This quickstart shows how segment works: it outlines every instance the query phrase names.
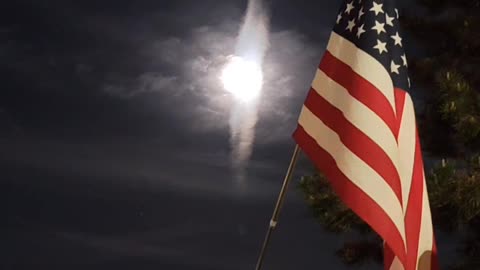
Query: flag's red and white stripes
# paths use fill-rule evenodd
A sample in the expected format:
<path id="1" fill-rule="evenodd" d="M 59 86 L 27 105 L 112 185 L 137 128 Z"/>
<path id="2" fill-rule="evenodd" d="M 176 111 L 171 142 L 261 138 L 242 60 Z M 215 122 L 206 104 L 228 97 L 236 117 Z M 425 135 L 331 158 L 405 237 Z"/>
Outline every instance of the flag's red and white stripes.
<path id="1" fill-rule="evenodd" d="M 400 175 L 402 183 L 402 194 L 404 197 L 403 204 L 407 243 L 406 247 L 409 254 L 406 263 L 406 269 L 438 269 L 436 262 L 437 261 L 432 222 L 424 171 L 422 156 L 415 118 L 415 113 L 413 103 L 409 95 L 403 90 L 395 89 L 396 103 L 396 107 L 398 115 L 399 129 L 397 139 L 400 164 Z M 385 269 L 395 270 L 402 269 L 398 264 L 398 258 L 394 258 L 387 246 L 386 250 Z"/>
<path id="2" fill-rule="evenodd" d="M 429 256 L 433 246 L 433 232 L 423 170 L 423 164 L 416 129 L 413 105 L 408 95 L 403 90 L 395 90 L 389 73 L 375 58 L 357 48 L 354 44 L 333 32 L 325 54 L 320 64 L 302 110 L 294 137 L 302 149 L 329 179 L 335 191 L 350 208 L 364 220 L 386 241 L 386 269 L 426 270 L 431 269 Z"/>

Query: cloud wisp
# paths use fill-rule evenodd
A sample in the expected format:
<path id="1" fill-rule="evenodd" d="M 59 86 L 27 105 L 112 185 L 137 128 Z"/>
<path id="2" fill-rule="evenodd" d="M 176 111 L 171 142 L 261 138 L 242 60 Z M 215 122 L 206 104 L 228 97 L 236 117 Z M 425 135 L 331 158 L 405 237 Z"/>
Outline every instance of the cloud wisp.
<path id="1" fill-rule="evenodd" d="M 229 121 L 230 127 L 230 140 L 232 151 L 232 165 L 235 172 L 236 179 L 240 185 L 244 185 L 246 168 L 252 153 L 255 136 L 255 128 L 258 118 L 258 109 L 259 95 L 248 101 L 237 100 L 234 104 L 230 113 L 230 117 Z M 262 4 L 261 0 L 250 0 L 248 4 L 247 11 L 236 42 L 235 56 L 240 57 L 251 63 L 255 63 L 261 70 L 269 45 L 269 19 Z M 240 91 L 253 91 L 250 89 L 244 89 Z M 241 77 L 246 74 L 236 74 Z M 242 78 L 248 80 L 253 78 Z"/>

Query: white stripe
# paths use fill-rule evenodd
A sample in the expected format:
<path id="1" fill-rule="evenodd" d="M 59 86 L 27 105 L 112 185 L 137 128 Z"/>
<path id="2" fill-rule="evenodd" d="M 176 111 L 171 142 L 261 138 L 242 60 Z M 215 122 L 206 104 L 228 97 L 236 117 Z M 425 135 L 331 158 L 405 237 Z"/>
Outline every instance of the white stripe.
<path id="1" fill-rule="evenodd" d="M 389 269 L 392 270 L 404 270 L 404 266 L 403 265 L 400 261 L 398 257 L 395 256 L 394 260 L 393 260 L 392 264 Z"/>
<path id="2" fill-rule="evenodd" d="M 399 131 L 398 142 L 399 164 L 400 168 L 399 173 L 401 181 L 403 204 L 403 209 L 405 213 L 408 205 L 408 201 L 411 187 L 415 158 L 416 140 L 416 133 L 415 114 L 412 100 L 408 94 L 406 94 L 405 99 L 402 118 Z"/>
<path id="3" fill-rule="evenodd" d="M 372 111 L 365 105 L 350 95 L 350 93 L 343 87 L 330 78 L 321 70 L 317 68 L 317 72 L 312 84 L 312 88 L 332 105 L 342 111 L 346 119 L 371 139 L 384 151 L 393 163 L 398 172 L 398 147 L 396 139 L 390 128 L 386 124 L 377 114 Z"/>
<path id="4" fill-rule="evenodd" d="M 417 270 L 431 270 L 431 254 L 433 247 L 433 227 L 431 217 L 431 213 L 429 204 L 427 187 L 425 181 L 425 175 L 423 171 L 423 177 L 422 181 L 424 186 L 423 190 L 422 207 L 422 213 L 420 233 L 418 253 Z"/>
<path id="5" fill-rule="evenodd" d="M 340 141 L 340 137 L 311 112 L 307 107 L 303 106 L 299 120 L 299 124 L 303 127 L 306 133 L 316 141 L 318 145 L 330 154 L 334 159 L 339 169 L 351 182 L 362 190 L 368 196 L 379 205 L 390 218 L 401 236 L 404 244 L 405 240 L 403 213 L 402 207 L 399 201 L 395 199 L 396 195 L 384 179 L 374 170 L 367 164 L 352 152 Z"/>
<path id="6" fill-rule="evenodd" d="M 394 91 L 393 83 L 389 73 L 380 62 L 370 55 L 357 47 L 353 43 L 332 31 L 327 49 L 331 54 L 349 66 L 358 74 L 374 85 L 387 99 L 389 101 L 394 112 L 396 111 Z"/>

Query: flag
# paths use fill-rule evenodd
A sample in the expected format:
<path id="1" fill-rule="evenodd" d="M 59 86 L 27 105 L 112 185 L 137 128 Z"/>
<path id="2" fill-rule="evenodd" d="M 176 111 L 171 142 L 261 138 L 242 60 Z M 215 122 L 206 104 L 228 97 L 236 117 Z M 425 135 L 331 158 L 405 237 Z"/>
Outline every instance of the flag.
<path id="1" fill-rule="evenodd" d="M 413 102 L 408 92 L 410 86 L 403 40 L 400 34 L 399 15 L 393 0 L 347 0 L 341 7 L 325 53 L 320 63 L 302 109 L 293 137 L 302 150 L 326 176 L 342 201 L 375 230 L 384 239 L 384 270 L 430 270 L 437 269 L 436 249 L 421 150 L 416 124 Z"/>

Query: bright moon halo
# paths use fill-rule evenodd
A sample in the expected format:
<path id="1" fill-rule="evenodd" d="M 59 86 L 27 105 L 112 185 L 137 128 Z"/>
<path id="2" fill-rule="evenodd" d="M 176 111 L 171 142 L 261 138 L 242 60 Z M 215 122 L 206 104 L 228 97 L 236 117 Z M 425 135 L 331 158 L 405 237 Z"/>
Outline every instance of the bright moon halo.
<path id="1" fill-rule="evenodd" d="M 233 94 L 237 98 L 243 101 L 247 102 L 252 100 L 259 96 L 263 82 L 263 76 L 261 68 L 259 64 L 252 61 L 248 61 L 243 58 L 237 56 L 233 56 L 223 70 L 221 77 L 224 87 L 227 91 Z"/>

